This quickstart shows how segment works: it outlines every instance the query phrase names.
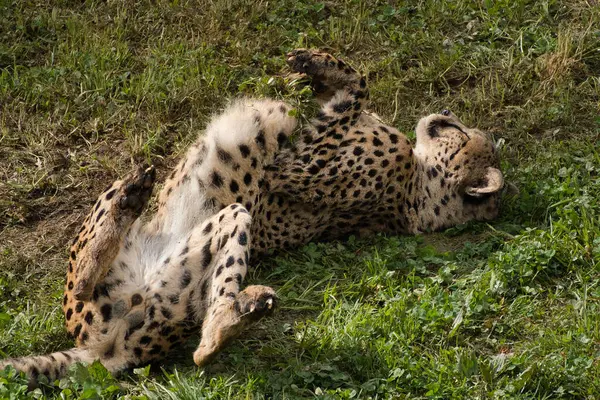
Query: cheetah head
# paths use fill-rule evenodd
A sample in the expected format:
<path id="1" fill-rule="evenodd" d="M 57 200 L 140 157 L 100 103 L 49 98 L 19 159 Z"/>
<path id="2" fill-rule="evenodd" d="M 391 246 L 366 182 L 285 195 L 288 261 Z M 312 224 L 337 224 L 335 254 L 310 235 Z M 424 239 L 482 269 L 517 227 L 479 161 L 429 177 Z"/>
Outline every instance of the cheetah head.
<path id="1" fill-rule="evenodd" d="M 421 229 L 439 229 L 473 220 L 489 220 L 495 218 L 499 211 L 500 198 L 504 184 L 503 175 L 499 168 L 500 164 L 497 150 L 491 138 L 476 128 L 468 128 L 451 112 L 445 110 L 441 113 L 429 115 L 419 121 L 416 131 L 417 142 L 415 148 L 415 155 L 423 167 L 423 182 L 431 196 L 424 203 L 424 216 L 421 222 Z"/>

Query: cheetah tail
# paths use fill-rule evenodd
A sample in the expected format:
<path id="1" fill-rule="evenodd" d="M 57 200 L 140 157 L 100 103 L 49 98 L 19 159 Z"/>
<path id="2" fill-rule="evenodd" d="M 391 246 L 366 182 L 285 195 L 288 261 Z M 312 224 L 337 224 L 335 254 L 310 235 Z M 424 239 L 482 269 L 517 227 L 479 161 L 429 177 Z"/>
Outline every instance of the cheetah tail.
<path id="1" fill-rule="evenodd" d="M 9 359 L 0 361 L 0 371 L 9 365 L 13 366 L 16 370 L 24 372 L 29 377 L 29 389 L 36 388 L 39 375 L 45 375 L 51 381 L 61 378 L 66 375 L 69 366 L 77 362 L 83 362 L 92 363 L 95 359 L 87 349 L 74 348 L 64 351 L 55 352 L 48 355 L 38 356 L 31 356 Z"/>

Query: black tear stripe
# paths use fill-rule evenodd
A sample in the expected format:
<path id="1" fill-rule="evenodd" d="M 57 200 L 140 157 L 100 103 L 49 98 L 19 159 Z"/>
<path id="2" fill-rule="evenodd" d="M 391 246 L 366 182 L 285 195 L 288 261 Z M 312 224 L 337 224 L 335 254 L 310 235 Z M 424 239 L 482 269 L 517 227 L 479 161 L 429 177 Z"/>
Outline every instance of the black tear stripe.
<path id="1" fill-rule="evenodd" d="M 433 120 L 429 125 L 427 129 L 428 135 L 432 138 L 439 137 L 439 133 L 437 129 L 440 128 L 447 128 L 451 127 L 456 129 L 469 138 L 468 134 L 460 127 L 457 125 L 452 123 L 445 120 Z"/>

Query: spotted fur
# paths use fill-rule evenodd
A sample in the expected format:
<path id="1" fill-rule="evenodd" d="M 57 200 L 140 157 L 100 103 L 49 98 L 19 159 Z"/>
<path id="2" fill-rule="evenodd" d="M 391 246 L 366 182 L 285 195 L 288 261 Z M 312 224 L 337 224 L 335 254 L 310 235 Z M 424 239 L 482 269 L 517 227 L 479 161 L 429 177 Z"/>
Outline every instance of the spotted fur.
<path id="1" fill-rule="evenodd" d="M 30 375 L 32 385 L 41 373 L 53 379 L 63 375 L 71 362 L 99 360 L 112 372 L 164 358 L 170 349 L 200 329 L 202 338 L 193 358 L 198 365 L 204 365 L 228 342 L 275 307 L 276 296 L 272 288 L 256 285 L 241 289 L 251 255 L 323 238 L 328 239 L 355 232 L 415 233 L 439 229 L 472 220 L 484 220 L 496 217 L 503 180 L 493 142 L 482 132 L 468 128 L 449 112 L 427 116 L 416 125 L 417 142 L 414 148 L 404 135 L 363 110 L 370 96 L 365 79 L 347 64 L 325 53 L 300 49 L 288 54 L 288 63 L 293 71 L 309 75 L 323 105 L 320 112 L 293 147 L 288 140 L 298 125 L 287 104 L 270 100 L 242 100 L 234 103 L 212 121 L 167 179 L 158 199 L 158 210 L 147 224 L 140 219 L 155 182 L 154 168 L 139 171 L 115 183 L 102 193 L 81 227 L 71 249 L 63 302 L 67 330 L 75 339 L 77 348 L 48 355 L 5 360 L 0 367 L 10 364 Z"/>

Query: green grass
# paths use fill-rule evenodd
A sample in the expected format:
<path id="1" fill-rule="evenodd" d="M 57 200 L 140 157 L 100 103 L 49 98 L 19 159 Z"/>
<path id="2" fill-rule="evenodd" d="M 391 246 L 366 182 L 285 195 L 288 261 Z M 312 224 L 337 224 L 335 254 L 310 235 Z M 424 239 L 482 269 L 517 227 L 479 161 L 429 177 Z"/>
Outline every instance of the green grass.
<path id="1" fill-rule="evenodd" d="M 243 94 L 284 98 L 305 105 L 308 93 L 299 91 L 285 76 L 284 53 L 298 46 L 329 48 L 367 74 L 372 91 L 372 110 L 411 137 L 418 117 L 449 107 L 466 123 L 487 130 L 502 142 L 503 171 L 520 188 L 520 196 L 504 199 L 502 216 L 491 224 L 475 223 L 420 237 L 383 237 L 307 246 L 260 260 L 249 281 L 274 286 L 282 299 L 279 312 L 230 346 L 203 372 L 194 367 L 191 357 L 197 337 L 161 365 L 112 379 L 101 366 L 76 367 L 58 388 L 44 387 L 28 396 L 54 398 L 312 398 L 492 398 L 503 399 L 596 398 L 600 396 L 600 59 L 600 6 L 593 0 L 410 1 L 346 0 L 326 2 L 303 0 L 130 1 L 0 0 L 0 357 L 41 353 L 69 347 L 59 308 L 68 242 L 101 189 L 142 161 L 154 162 L 163 177 L 214 113 L 231 98 Z M 9 372 L 0 372 L 0 398 L 27 397 L 22 379 Z"/>

